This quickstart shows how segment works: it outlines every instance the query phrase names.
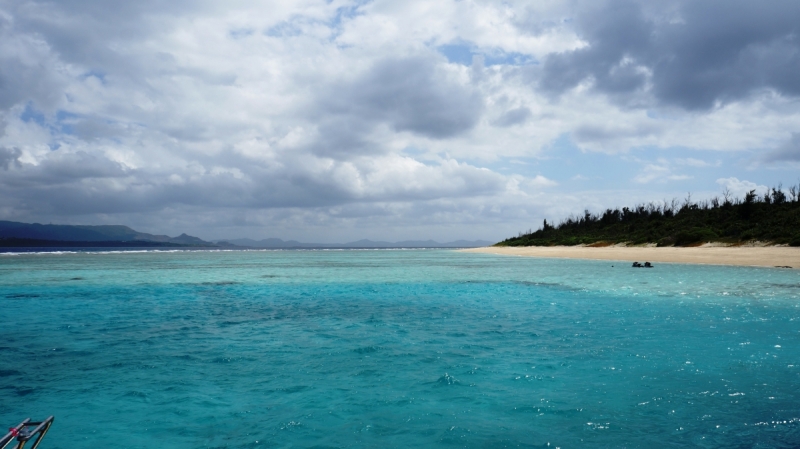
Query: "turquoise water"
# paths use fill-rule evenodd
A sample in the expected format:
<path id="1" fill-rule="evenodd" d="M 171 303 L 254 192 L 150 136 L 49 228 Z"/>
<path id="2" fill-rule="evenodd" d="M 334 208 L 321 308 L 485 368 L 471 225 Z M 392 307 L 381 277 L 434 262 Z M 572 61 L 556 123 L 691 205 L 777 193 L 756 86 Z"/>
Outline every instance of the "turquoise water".
<path id="1" fill-rule="evenodd" d="M 26 418 L 57 417 L 41 449 L 88 447 L 123 448 L 390 447 L 797 447 L 800 443 L 800 274 L 797 270 L 657 264 L 655 269 L 631 269 L 628 263 L 520 258 L 432 250 L 376 251 L 154 252 L 0 255 L 0 299 L 4 320 L 0 336 L 0 425 L 11 426 Z"/>

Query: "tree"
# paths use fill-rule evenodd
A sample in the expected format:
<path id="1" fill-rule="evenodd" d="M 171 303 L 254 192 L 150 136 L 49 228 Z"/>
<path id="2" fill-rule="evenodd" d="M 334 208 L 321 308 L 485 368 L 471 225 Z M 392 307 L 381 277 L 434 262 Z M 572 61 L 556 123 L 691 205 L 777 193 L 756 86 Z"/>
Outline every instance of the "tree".
<path id="1" fill-rule="evenodd" d="M 731 199 L 732 195 L 728 187 L 727 187 L 723 190 L 722 194 L 724 199 L 723 206 L 727 207 L 732 205 Z"/>
<path id="2" fill-rule="evenodd" d="M 776 190 L 773 186 L 771 195 L 772 199 L 773 204 L 781 204 L 785 202 L 786 202 L 786 196 L 784 192 L 782 190 L 782 184 L 779 184 Z"/>

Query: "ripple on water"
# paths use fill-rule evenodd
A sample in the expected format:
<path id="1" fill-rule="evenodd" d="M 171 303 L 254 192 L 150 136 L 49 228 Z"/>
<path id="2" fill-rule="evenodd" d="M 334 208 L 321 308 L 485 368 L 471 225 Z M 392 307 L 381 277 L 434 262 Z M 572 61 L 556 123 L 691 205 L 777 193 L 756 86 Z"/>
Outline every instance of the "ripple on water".
<path id="1" fill-rule="evenodd" d="M 281 447 L 504 447 L 660 447 L 665 443 L 689 447 L 790 447 L 800 440 L 798 273 L 786 270 L 662 265 L 647 272 L 609 268 L 604 262 L 508 258 L 437 251 L 303 252 L 237 252 L 37 255 L 0 258 L 0 298 L 7 320 L 0 342 L 0 420 L 11 426 L 24 417 L 57 416 L 45 443 L 57 449 L 69 441 L 110 448 Z"/>

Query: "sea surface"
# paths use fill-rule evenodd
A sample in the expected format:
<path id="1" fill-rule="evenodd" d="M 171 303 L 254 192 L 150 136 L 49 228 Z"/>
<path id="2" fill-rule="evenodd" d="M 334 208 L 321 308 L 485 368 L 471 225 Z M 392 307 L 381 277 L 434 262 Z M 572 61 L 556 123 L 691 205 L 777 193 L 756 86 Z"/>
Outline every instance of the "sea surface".
<path id="1" fill-rule="evenodd" d="M 143 251 L 0 255 L 0 425 L 10 427 L 28 416 L 36 420 L 54 414 L 55 423 L 40 448 L 383 448 L 406 447 L 455 448 L 734 447 L 763 448 L 800 447 L 800 270 L 661 264 L 651 269 L 633 269 L 628 262 L 539 259 L 463 253 L 448 250 L 340 251 Z"/>

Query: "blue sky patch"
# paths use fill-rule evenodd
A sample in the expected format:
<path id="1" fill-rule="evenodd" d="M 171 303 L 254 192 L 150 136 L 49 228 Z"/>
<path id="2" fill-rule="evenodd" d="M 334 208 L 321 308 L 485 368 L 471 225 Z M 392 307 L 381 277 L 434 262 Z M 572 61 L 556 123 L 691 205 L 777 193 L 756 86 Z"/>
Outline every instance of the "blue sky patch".
<path id="1" fill-rule="evenodd" d="M 302 30 L 292 21 L 283 21 L 267 29 L 264 33 L 265 35 L 273 37 L 293 37 L 302 34 Z"/>
<path id="2" fill-rule="evenodd" d="M 462 64 L 467 66 L 472 64 L 473 55 L 475 54 L 471 45 L 460 43 L 462 44 L 448 44 L 437 47 L 437 50 L 447 58 L 450 63 Z"/>
<path id="3" fill-rule="evenodd" d="M 336 13 L 332 20 L 329 22 L 329 26 L 336 28 L 340 28 L 343 22 L 347 20 L 361 15 L 358 10 L 364 5 L 370 3 L 370 1 L 359 1 L 354 4 L 350 6 L 345 6 L 337 8 Z"/>
<path id="4" fill-rule="evenodd" d="M 474 56 L 479 55 L 484 57 L 484 66 L 503 65 L 525 65 L 536 64 L 539 62 L 530 55 L 514 52 L 506 52 L 498 50 L 489 50 L 481 49 L 470 43 L 461 42 L 457 43 L 442 45 L 436 48 L 436 49 L 447 58 L 449 62 L 468 66 L 472 65 Z"/>
<path id="5" fill-rule="evenodd" d="M 106 82 L 106 74 L 102 71 L 93 69 L 86 72 L 81 76 L 82 79 L 86 79 L 92 77 L 97 78 L 103 84 L 107 83 Z"/>
<path id="6" fill-rule="evenodd" d="M 652 201 L 675 198 L 683 199 L 688 192 L 694 192 L 696 200 L 708 199 L 708 195 L 720 194 L 723 188 L 716 180 L 733 177 L 763 185 L 771 186 L 782 180 L 785 186 L 797 181 L 796 171 L 789 167 L 767 167 L 754 164 L 755 153 L 749 152 L 731 153 L 709 150 L 700 150 L 681 147 L 660 148 L 656 147 L 635 148 L 623 153 L 611 154 L 583 150 L 573 142 L 567 133 L 557 139 L 537 157 L 505 157 L 490 163 L 471 161 L 475 165 L 485 167 L 506 175 L 516 174 L 530 178 L 541 175 L 558 183 L 558 187 L 550 187 L 564 193 L 590 190 L 605 191 L 635 191 L 652 192 Z"/>
<path id="7" fill-rule="evenodd" d="M 31 103 L 29 102 L 20 116 L 21 120 L 27 123 L 32 121 L 42 126 L 45 126 L 45 117 L 43 113 L 35 109 Z"/>

